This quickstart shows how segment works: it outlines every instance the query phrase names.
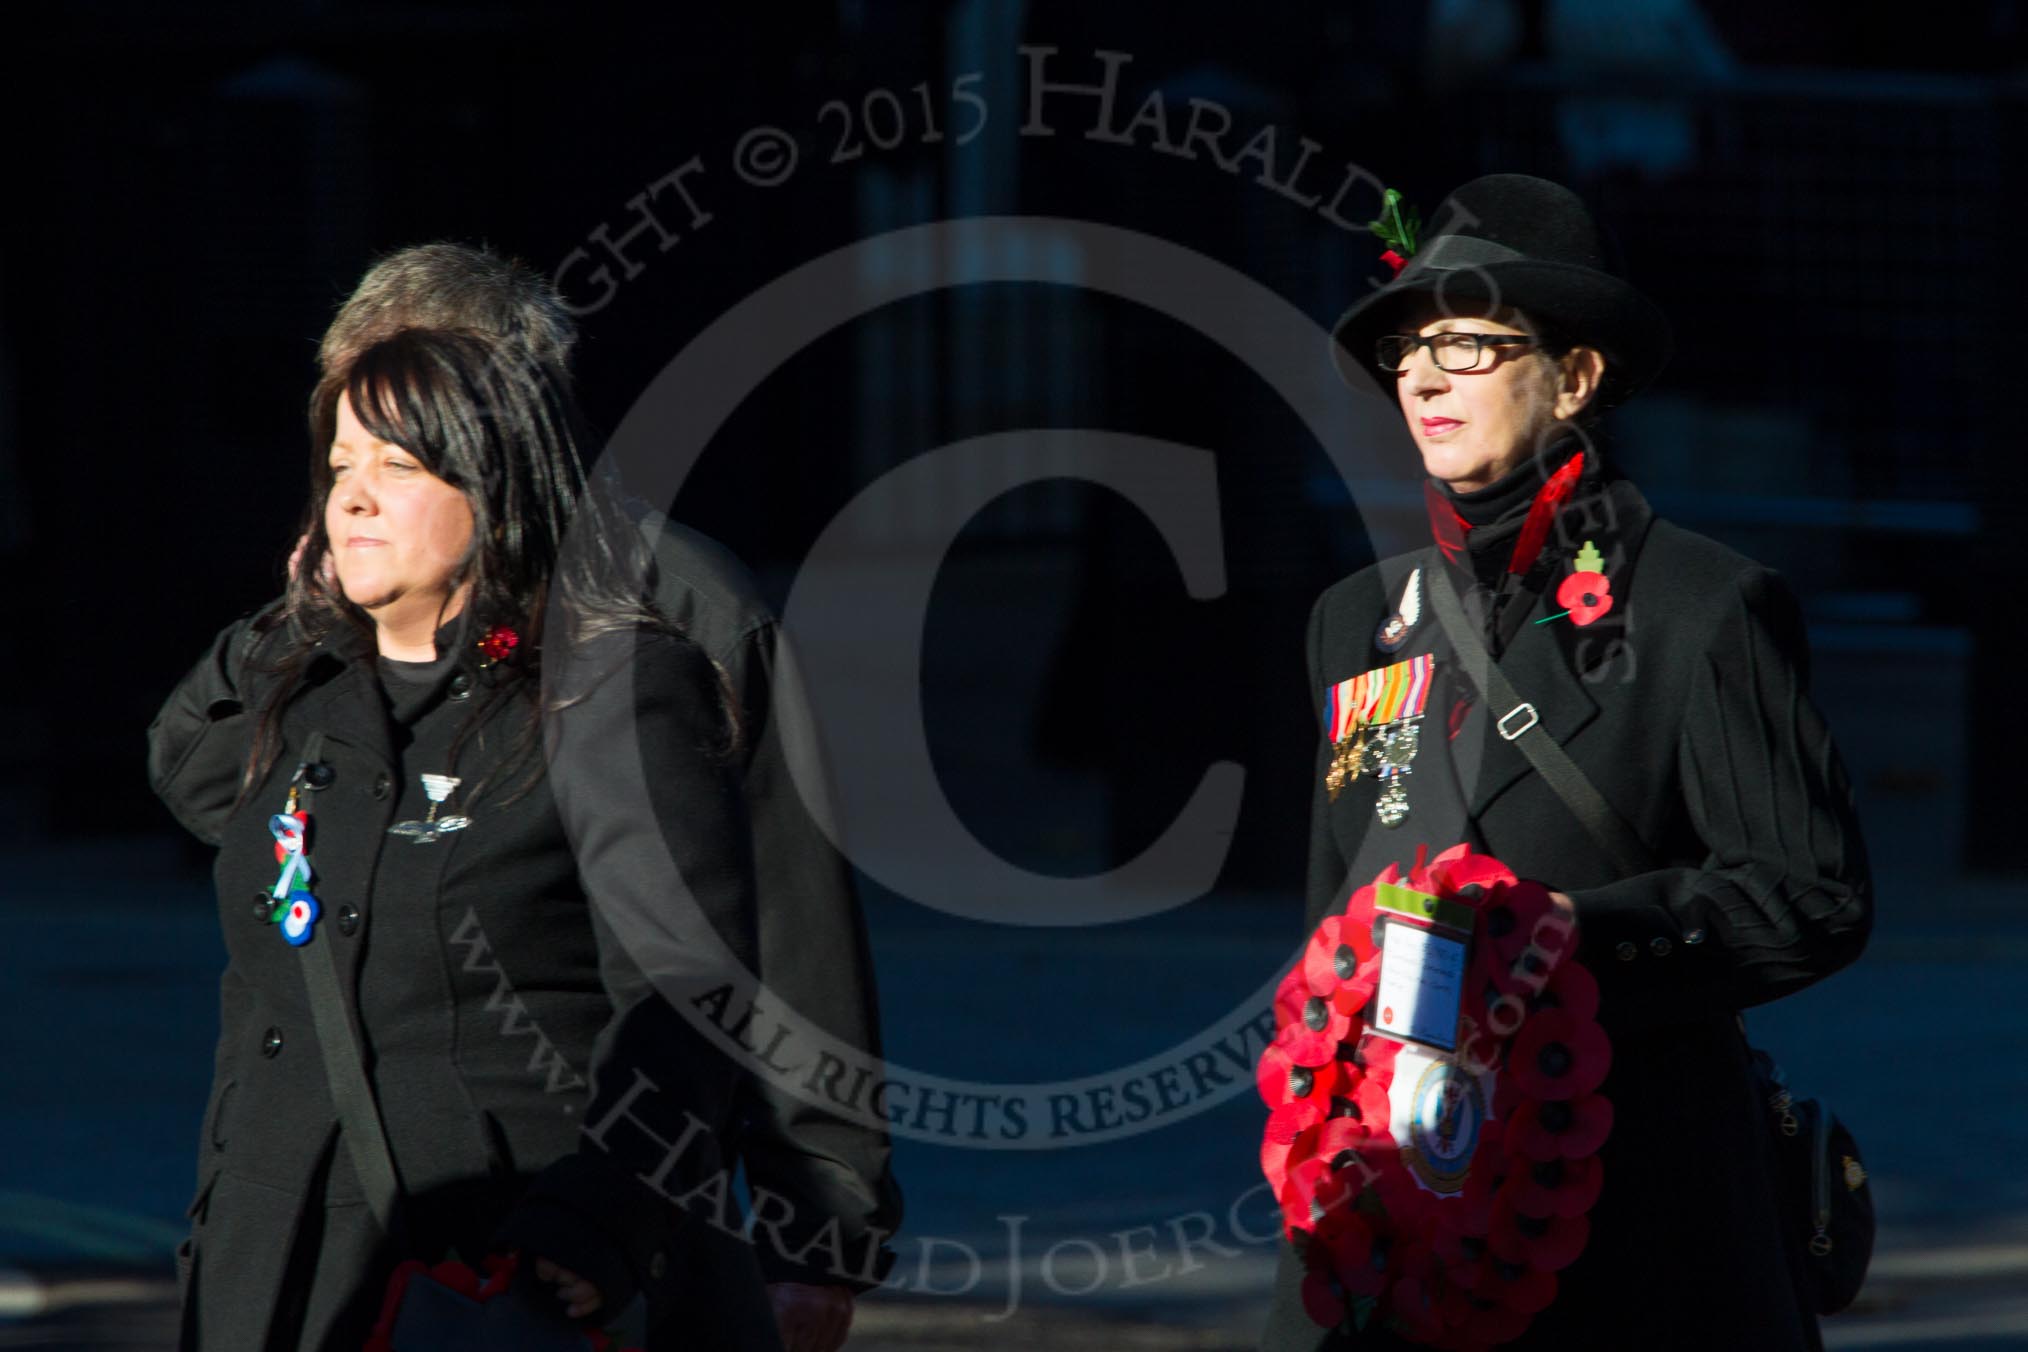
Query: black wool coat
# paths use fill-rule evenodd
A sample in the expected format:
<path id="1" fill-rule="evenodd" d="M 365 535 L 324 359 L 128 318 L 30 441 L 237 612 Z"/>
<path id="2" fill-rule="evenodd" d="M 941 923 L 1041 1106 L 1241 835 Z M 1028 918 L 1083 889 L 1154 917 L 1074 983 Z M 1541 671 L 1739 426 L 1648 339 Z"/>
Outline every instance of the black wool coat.
<path id="1" fill-rule="evenodd" d="M 750 575 L 727 550 L 697 532 L 649 511 L 640 524 L 655 550 L 657 607 L 716 662 L 739 708 L 738 772 L 751 844 L 761 974 L 769 991 L 801 1021 L 878 1057 L 880 1046 L 876 990 L 865 926 L 847 864 L 816 823 L 806 797 L 825 788 L 792 778 L 780 728 L 784 719 L 805 714 L 802 698 L 778 677 L 779 627 Z M 903 1198 L 891 1171 L 889 1134 L 877 1126 L 831 1113 L 757 1075 L 742 1074 L 721 1146 L 728 1159 L 736 1158 L 770 1222 L 755 1244 L 728 1243 L 711 1231 L 700 1233 L 678 1275 L 689 1287 L 670 1307 L 690 1310 L 685 1335 L 706 1346 L 713 1335 L 699 1317 L 747 1280 L 747 1268 L 757 1261 L 766 1279 L 868 1288 L 886 1275 L 895 1257 L 884 1242 L 900 1225 Z M 253 628 L 243 621 L 228 627 L 168 700 L 149 734 L 151 780 L 167 806 L 199 838 L 216 845 L 235 798 L 253 709 L 239 685 Z"/>
<path id="2" fill-rule="evenodd" d="M 1332 755 L 1327 729 L 1317 748 L 1308 901 L 1311 928 L 1390 862 L 1409 867 L 1419 843 L 1434 853 L 1462 840 L 1575 901 L 1581 962 L 1597 977 L 1614 1060 L 1603 1090 L 1616 1110 L 1587 1249 L 1560 1277 L 1558 1296 L 1515 1348 L 1799 1349 L 1820 1347 L 1817 1324 L 1801 1293 L 1798 1240 L 1778 1225 L 1768 1119 L 1754 1092 L 1738 1012 L 1797 990 L 1853 962 L 1871 930 L 1871 886 L 1849 786 L 1826 726 L 1807 696 L 1807 639 L 1796 602 L 1778 575 L 1711 541 L 1656 518 L 1632 483 L 1591 474 L 1563 510 L 1508 624 L 1499 663 L 1520 695 L 1660 862 L 1630 877 L 1618 873 L 1519 749 L 1498 736 L 1455 659 L 1426 595 L 1406 644 L 1391 654 L 1376 647 L 1376 628 L 1399 605 L 1411 570 L 1446 568 L 1471 613 L 1477 579 L 1467 554 L 1449 563 L 1435 547 L 1380 562 L 1330 587 L 1315 605 L 1308 630 L 1309 687 L 1320 711 L 1329 688 L 1362 672 L 1430 652 L 1436 669 L 1419 751 L 1406 780 L 1411 816 L 1394 829 L 1376 821 L 1377 780 L 1364 774 L 1331 800 L 1323 784 Z M 1285 1245 L 1265 1349 L 1407 1346 L 1378 1327 L 1350 1339 L 1317 1328 L 1300 1307 L 1300 1265 Z M 1589 626 L 1557 618 L 1556 587 L 1586 539 L 1602 552 L 1615 606 Z"/>
<path id="3" fill-rule="evenodd" d="M 780 624 L 761 597 L 757 583 L 729 551 L 695 531 L 650 511 L 641 524 L 655 551 L 657 607 L 718 662 L 738 707 L 741 787 L 751 832 L 761 978 L 779 1009 L 769 1013 L 815 1028 L 878 1059 L 881 1045 L 875 970 L 851 868 L 816 820 L 810 801 L 830 789 L 809 767 L 799 779 L 791 770 L 783 724 L 811 718 L 807 696 L 787 677 Z M 829 1111 L 764 1076 L 744 1075 L 726 1150 L 738 1157 L 758 1207 L 764 1195 L 777 1200 L 765 1209 L 770 1222 L 751 1251 L 768 1280 L 870 1289 L 890 1272 L 896 1256 L 884 1242 L 901 1226 L 904 1198 L 891 1170 L 891 1141 L 885 1128 Z"/>
<path id="4" fill-rule="evenodd" d="M 372 1322 L 392 1263 L 523 1247 L 592 1278 L 617 1311 L 637 1289 L 647 1297 L 652 1346 L 675 1347 L 674 1330 L 743 1320 L 758 1343 L 732 1331 L 684 1346 L 767 1346 L 772 1334 L 757 1268 L 742 1287 L 723 1277 L 703 1308 L 688 1285 L 700 1223 L 669 1201 L 724 1169 L 717 1141 L 733 1119 L 738 1069 L 660 994 L 624 929 L 660 916 L 673 939 L 730 968 L 755 960 L 751 846 L 715 668 L 684 638 L 625 630 L 550 661 L 553 690 L 571 702 L 528 741 L 534 684 L 513 661 L 489 664 L 455 622 L 438 633 L 440 660 L 430 680 L 384 685 L 369 638 L 345 629 L 314 648 L 282 713 L 274 768 L 220 822 L 215 878 L 229 962 L 221 982 L 221 1033 L 202 1135 L 192 1234 L 181 1250 L 186 1348 L 357 1348 Z M 400 1240 L 388 1242 L 371 1219 L 333 1103 L 304 977 L 320 947 L 334 954 L 408 1203 Z M 278 874 L 269 822 L 303 762 L 319 920 L 304 948 L 289 946 L 261 902 Z M 280 638 L 230 632 L 221 642 L 245 711 L 266 707 Z M 421 772 L 455 773 L 463 781 L 439 813 L 469 816 L 470 826 L 419 845 L 387 830 L 427 814 Z M 615 767 L 638 755 L 646 800 L 632 798 Z M 669 1151 L 693 1120 L 703 1124 L 667 1171 Z M 219 751 L 191 745 L 182 764 L 195 771 Z M 676 909 L 677 868 L 697 910 Z M 245 722 L 220 743 L 245 754 Z"/>

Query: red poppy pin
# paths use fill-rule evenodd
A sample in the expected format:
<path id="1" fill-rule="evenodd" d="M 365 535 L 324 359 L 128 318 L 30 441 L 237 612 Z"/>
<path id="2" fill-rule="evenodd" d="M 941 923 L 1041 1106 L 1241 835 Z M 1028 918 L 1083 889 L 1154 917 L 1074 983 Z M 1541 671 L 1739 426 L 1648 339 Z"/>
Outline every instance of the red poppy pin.
<path id="1" fill-rule="evenodd" d="M 1603 573 L 1603 557 L 1592 542 L 1588 540 L 1573 562 L 1574 571 L 1559 584 L 1556 596 L 1557 603 L 1566 607 L 1564 612 L 1536 621 L 1542 623 L 1568 615 L 1575 625 L 1588 626 L 1609 612 L 1614 603 L 1609 580 Z"/>
<path id="2" fill-rule="evenodd" d="M 476 644 L 490 663 L 503 661 L 518 647 L 519 639 L 518 632 L 505 624 L 492 626 Z"/>

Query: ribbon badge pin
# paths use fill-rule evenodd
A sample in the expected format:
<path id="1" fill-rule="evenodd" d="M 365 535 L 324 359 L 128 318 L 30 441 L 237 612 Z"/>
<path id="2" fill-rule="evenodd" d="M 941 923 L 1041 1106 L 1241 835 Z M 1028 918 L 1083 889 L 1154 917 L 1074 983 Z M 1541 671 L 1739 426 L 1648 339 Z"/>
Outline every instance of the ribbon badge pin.
<path id="1" fill-rule="evenodd" d="M 271 817 L 270 826 L 280 873 L 269 894 L 274 903 L 268 918 L 271 923 L 279 923 L 284 939 L 294 947 L 309 943 L 321 908 L 310 889 L 313 873 L 306 851 L 308 814 L 300 809 L 296 792 L 292 788 L 287 810 Z"/>

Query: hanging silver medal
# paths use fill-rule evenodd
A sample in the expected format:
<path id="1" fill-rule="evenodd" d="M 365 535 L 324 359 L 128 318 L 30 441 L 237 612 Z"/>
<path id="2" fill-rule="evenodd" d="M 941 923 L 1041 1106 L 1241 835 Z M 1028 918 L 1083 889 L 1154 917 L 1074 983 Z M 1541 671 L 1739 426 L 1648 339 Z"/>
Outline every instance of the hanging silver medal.
<path id="1" fill-rule="evenodd" d="M 1410 718 L 1389 726 L 1384 735 L 1376 740 L 1373 755 L 1377 763 L 1374 768 L 1384 784 L 1375 804 L 1376 817 L 1383 825 L 1391 828 L 1399 825 L 1409 816 L 1410 806 L 1403 779 L 1413 769 L 1411 764 L 1419 748 L 1419 718 Z"/>
<path id="2" fill-rule="evenodd" d="M 1410 813 L 1404 780 L 1418 751 L 1420 726 L 1434 676 L 1435 656 L 1425 653 L 1403 662 L 1377 668 L 1331 686 L 1325 702 L 1325 723 L 1334 740 L 1334 752 L 1324 785 L 1332 800 L 1349 784 L 1370 773 L 1380 783 L 1374 812 L 1385 826 L 1398 826 Z M 1403 608 L 1411 624 L 1420 614 L 1418 577 L 1411 577 Z"/>
<path id="3" fill-rule="evenodd" d="M 388 828 L 388 834 L 404 837 L 417 844 L 434 843 L 441 835 L 464 829 L 471 824 L 469 817 L 458 815 L 437 816 L 439 809 L 462 782 L 459 777 L 424 773 L 419 777 L 430 804 L 425 819 L 400 822 Z"/>

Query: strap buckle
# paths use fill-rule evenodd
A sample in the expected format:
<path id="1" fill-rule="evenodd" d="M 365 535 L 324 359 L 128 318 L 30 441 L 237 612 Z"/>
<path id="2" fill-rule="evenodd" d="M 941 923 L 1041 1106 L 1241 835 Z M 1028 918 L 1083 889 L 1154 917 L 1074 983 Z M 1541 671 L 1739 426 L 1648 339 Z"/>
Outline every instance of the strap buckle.
<path id="1" fill-rule="evenodd" d="M 1523 702 L 1498 720 L 1496 726 L 1503 739 L 1513 741 L 1539 723 L 1539 716 L 1532 703 Z M 1509 722 L 1525 714 L 1527 719 L 1521 725 L 1510 730 Z"/>

